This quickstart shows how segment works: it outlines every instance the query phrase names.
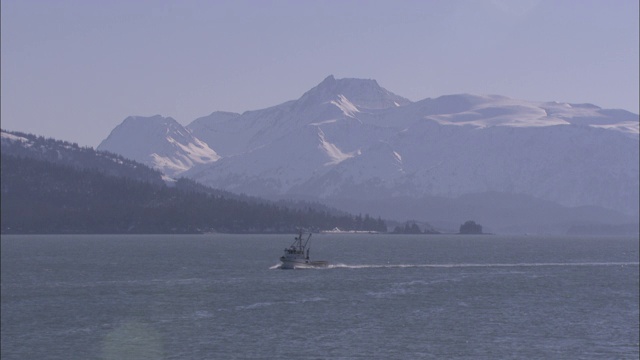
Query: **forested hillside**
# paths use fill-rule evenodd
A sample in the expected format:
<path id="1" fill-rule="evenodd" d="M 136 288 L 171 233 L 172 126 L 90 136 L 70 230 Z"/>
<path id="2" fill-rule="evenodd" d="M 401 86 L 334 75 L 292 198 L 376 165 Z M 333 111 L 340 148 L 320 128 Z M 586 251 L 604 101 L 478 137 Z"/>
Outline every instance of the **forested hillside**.
<path id="1" fill-rule="evenodd" d="M 355 216 L 312 203 L 274 203 L 261 199 L 209 188 L 187 179 L 165 182 L 160 173 L 146 166 L 110 153 L 101 152 L 62 141 L 13 132 L 2 131 L 1 185 L 1 233 L 187 233 L 220 232 L 240 233 L 245 232 L 295 232 L 297 226 L 318 230 L 329 229 L 387 231 L 384 221 L 361 215 Z"/>
<path id="2" fill-rule="evenodd" d="M 41 160 L 3 154 L 1 161 L 1 213 L 2 233 L 186 233 L 219 232 L 241 233 L 246 232 L 295 232 L 296 227 L 300 226 L 318 230 L 337 228 L 348 230 L 366 230 L 387 231 L 384 222 L 366 216 L 336 215 L 310 207 L 292 210 L 269 202 L 255 203 L 195 190 L 196 186 L 189 180 L 178 180 L 174 187 L 109 176 L 92 170 L 82 170 Z"/>
<path id="3" fill-rule="evenodd" d="M 1 153 L 22 157 L 37 159 L 57 164 L 69 166 L 78 169 L 90 169 L 104 174 L 159 184 L 163 184 L 162 173 L 147 166 L 125 158 L 119 155 L 107 152 L 99 152 L 90 147 L 81 147 L 77 144 L 18 132 L 9 132 L 2 130 Z"/>

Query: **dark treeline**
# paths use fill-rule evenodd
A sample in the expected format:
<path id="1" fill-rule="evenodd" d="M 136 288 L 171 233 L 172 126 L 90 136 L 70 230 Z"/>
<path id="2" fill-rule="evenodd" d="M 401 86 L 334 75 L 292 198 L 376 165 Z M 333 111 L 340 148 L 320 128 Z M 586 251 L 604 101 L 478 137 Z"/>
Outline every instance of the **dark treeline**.
<path id="1" fill-rule="evenodd" d="M 113 153 L 97 151 L 90 147 L 80 147 L 78 144 L 19 132 L 6 132 L 25 139 L 27 141 L 7 141 L 3 139 L 1 148 L 3 153 L 21 157 L 26 157 L 72 167 L 78 169 L 91 169 L 107 175 L 126 178 L 159 184 L 163 183 L 161 172 Z"/>
<path id="2" fill-rule="evenodd" d="M 462 234 L 482 234 L 482 226 L 474 221 L 469 220 L 460 226 L 460 230 L 459 233 Z"/>
<path id="3" fill-rule="evenodd" d="M 424 223 L 423 228 L 424 226 L 424 232 L 421 228 L 415 221 L 408 221 L 404 223 L 404 226 L 399 225 L 394 227 L 393 233 L 396 234 L 439 234 L 440 232 L 436 230 L 428 223 Z"/>
<path id="4" fill-rule="evenodd" d="M 6 154 L 3 149 L 1 163 L 1 233 L 191 233 L 214 232 L 243 233 L 276 233 L 295 232 L 297 226 L 316 230 L 337 228 L 349 230 L 386 231 L 386 224 L 380 219 L 374 219 L 368 216 L 335 214 L 321 208 L 307 207 L 289 208 L 265 201 L 253 201 L 249 198 L 224 196 L 222 192 L 207 188 L 185 179 L 178 180 L 175 186 L 170 187 L 156 182 L 148 182 L 108 175 L 104 172 L 92 169 L 83 169 L 39 159 Z"/>

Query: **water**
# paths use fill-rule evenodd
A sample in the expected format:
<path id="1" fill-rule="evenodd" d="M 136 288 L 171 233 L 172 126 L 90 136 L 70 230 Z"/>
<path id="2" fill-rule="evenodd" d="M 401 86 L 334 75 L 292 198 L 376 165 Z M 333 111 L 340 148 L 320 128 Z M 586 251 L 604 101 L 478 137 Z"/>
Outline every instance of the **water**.
<path id="1" fill-rule="evenodd" d="M 236 235 L 168 236 L 1 236 L 1 359 L 468 359 L 520 358 L 525 359 L 639 359 L 639 293 L 638 238 L 568 237 L 313 235 L 311 254 L 312 260 L 328 260 L 334 264 L 330 269 L 276 270 L 280 252 L 294 240 L 292 236 Z"/>

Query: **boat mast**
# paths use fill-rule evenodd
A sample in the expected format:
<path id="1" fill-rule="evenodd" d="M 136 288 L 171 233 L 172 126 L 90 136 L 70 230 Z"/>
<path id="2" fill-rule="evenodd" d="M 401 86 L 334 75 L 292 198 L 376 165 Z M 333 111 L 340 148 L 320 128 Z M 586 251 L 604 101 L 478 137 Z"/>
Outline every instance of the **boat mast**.
<path id="1" fill-rule="evenodd" d="M 304 245 L 304 247 L 306 247 L 309 241 L 312 234 L 311 232 L 310 232 L 306 241 Z"/>
<path id="2" fill-rule="evenodd" d="M 292 245 L 293 248 L 296 248 L 296 251 L 300 253 L 304 254 L 304 251 L 308 244 L 312 234 L 309 231 L 309 234 L 306 240 L 303 245 L 303 229 L 299 227 L 299 233 L 297 237 L 295 237 L 294 242 Z"/>
<path id="3" fill-rule="evenodd" d="M 309 257 L 310 248 L 307 248 L 307 244 L 308 244 L 312 234 L 310 231 L 309 234 L 305 242 L 304 247 L 305 249 L 306 247 L 306 258 L 308 261 Z M 303 254 L 304 256 L 304 252 L 303 250 Z"/>
<path id="4" fill-rule="evenodd" d="M 304 253 L 304 247 L 302 243 L 302 238 L 303 230 L 301 227 L 299 230 L 299 234 L 297 239 L 299 244 L 299 251 L 302 253 Z"/>

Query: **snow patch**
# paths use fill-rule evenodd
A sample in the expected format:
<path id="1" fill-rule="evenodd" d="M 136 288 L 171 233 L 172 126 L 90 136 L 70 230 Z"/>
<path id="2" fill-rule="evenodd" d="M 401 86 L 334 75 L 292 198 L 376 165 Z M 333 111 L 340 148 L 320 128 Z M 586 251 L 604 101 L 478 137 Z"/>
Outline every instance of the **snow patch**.
<path id="1" fill-rule="evenodd" d="M 177 180 L 167 175 L 163 174 L 161 178 L 166 184 L 172 186 L 176 184 L 177 182 Z"/>
<path id="2" fill-rule="evenodd" d="M 494 98 L 491 102 L 479 104 L 466 111 L 427 116 L 425 118 L 436 122 L 441 125 L 467 126 L 466 125 L 474 126 L 478 128 L 485 128 L 495 126 L 520 127 L 541 127 L 563 125 L 568 125 L 571 123 L 558 116 L 554 111 L 551 115 L 546 110 L 540 107 L 536 104 L 529 103 L 522 101 L 505 98 Z"/>
<path id="3" fill-rule="evenodd" d="M 11 134 L 7 133 L 3 131 L 1 134 L 1 138 L 4 139 L 11 141 L 19 141 L 25 143 L 29 142 L 29 140 L 27 138 L 21 137 Z"/>
<path id="4" fill-rule="evenodd" d="M 340 94 L 339 96 L 338 94 L 338 100 L 332 100 L 330 103 L 338 107 L 343 113 L 343 114 L 347 116 L 356 119 L 355 114 L 360 112 L 356 106 L 347 99 L 344 95 Z"/>
<path id="5" fill-rule="evenodd" d="M 393 154 L 397 162 L 402 163 L 402 157 L 398 152 L 394 151 L 393 150 Z"/>
<path id="6" fill-rule="evenodd" d="M 183 145 L 170 136 L 166 138 L 168 142 L 175 145 L 181 149 L 188 157 L 193 163 L 204 164 L 214 162 L 220 159 L 220 156 L 205 143 L 196 138 L 193 139 L 194 142 Z"/>
<path id="7" fill-rule="evenodd" d="M 337 119 L 332 119 L 330 120 L 323 121 L 319 122 L 311 123 L 308 125 L 313 126 L 325 125 L 327 124 L 336 123 L 337 121 Z"/>
<path id="8" fill-rule="evenodd" d="M 589 125 L 592 127 L 618 131 L 626 133 L 636 134 L 636 135 L 640 134 L 639 122 L 620 122 L 622 123 L 613 124 L 593 125 Z"/>
<path id="9" fill-rule="evenodd" d="M 318 135 L 320 139 L 320 144 L 318 147 L 324 150 L 331 160 L 323 165 L 327 166 L 339 164 L 343 161 L 353 157 L 360 154 L 360 150 L 348 153 L 345 153 L 334 144 L 326 140 L 324 132 L 318 128 Z"/>
<path id="10" fill-rule="evenodd" d="M 185 145 L 179 142 L 170 136 L 166 136 L 166 141 L 170 144 L 179 149 L 180 151 L 168 156 L 162 155 L 157 152 L 150 154 L 152 161 L 153 167 L 164 170 L 168 169 L 174 174 L 178 174 L 187 171 L 196 164 L 206 164 L 215 162 L 219 160 L 220 156 L 206 144 L 194 137 L 193 141 Z"/>
<path id="11" fill-rule="evenodd" d="M 170 170 L 172 173 L 177 174 L 185 171 L 189 169 L 190 167 L 187 162 L 181 161 L 177 159 L 166 156 L 162 156 L 156 153 L 154 153 L 149 156 L 152 158 L 152 163 L 154 168 L 161 169 L 164 171 Z"/>
<path id="12" fill-rule="evenodd" d="M 464 121 L 459 121 L 454 119 L 455 116 L 447 115 L 441 115 L 439 116 L 431 116 L 425 118 L 436 121 L 439 125 L 467 126 L 466 125 L 474 126 L 478 128 L 485 128 L 493 126 L 520 127 L 542 127 L 562 125 L 570 125 L 570 123 L 564 120 L 556 118 L 541 118 L 525 117 L 506 119 L 484 119 Z M 466 112 L 455 115 L 474 115 L 474 112 Z"/>

